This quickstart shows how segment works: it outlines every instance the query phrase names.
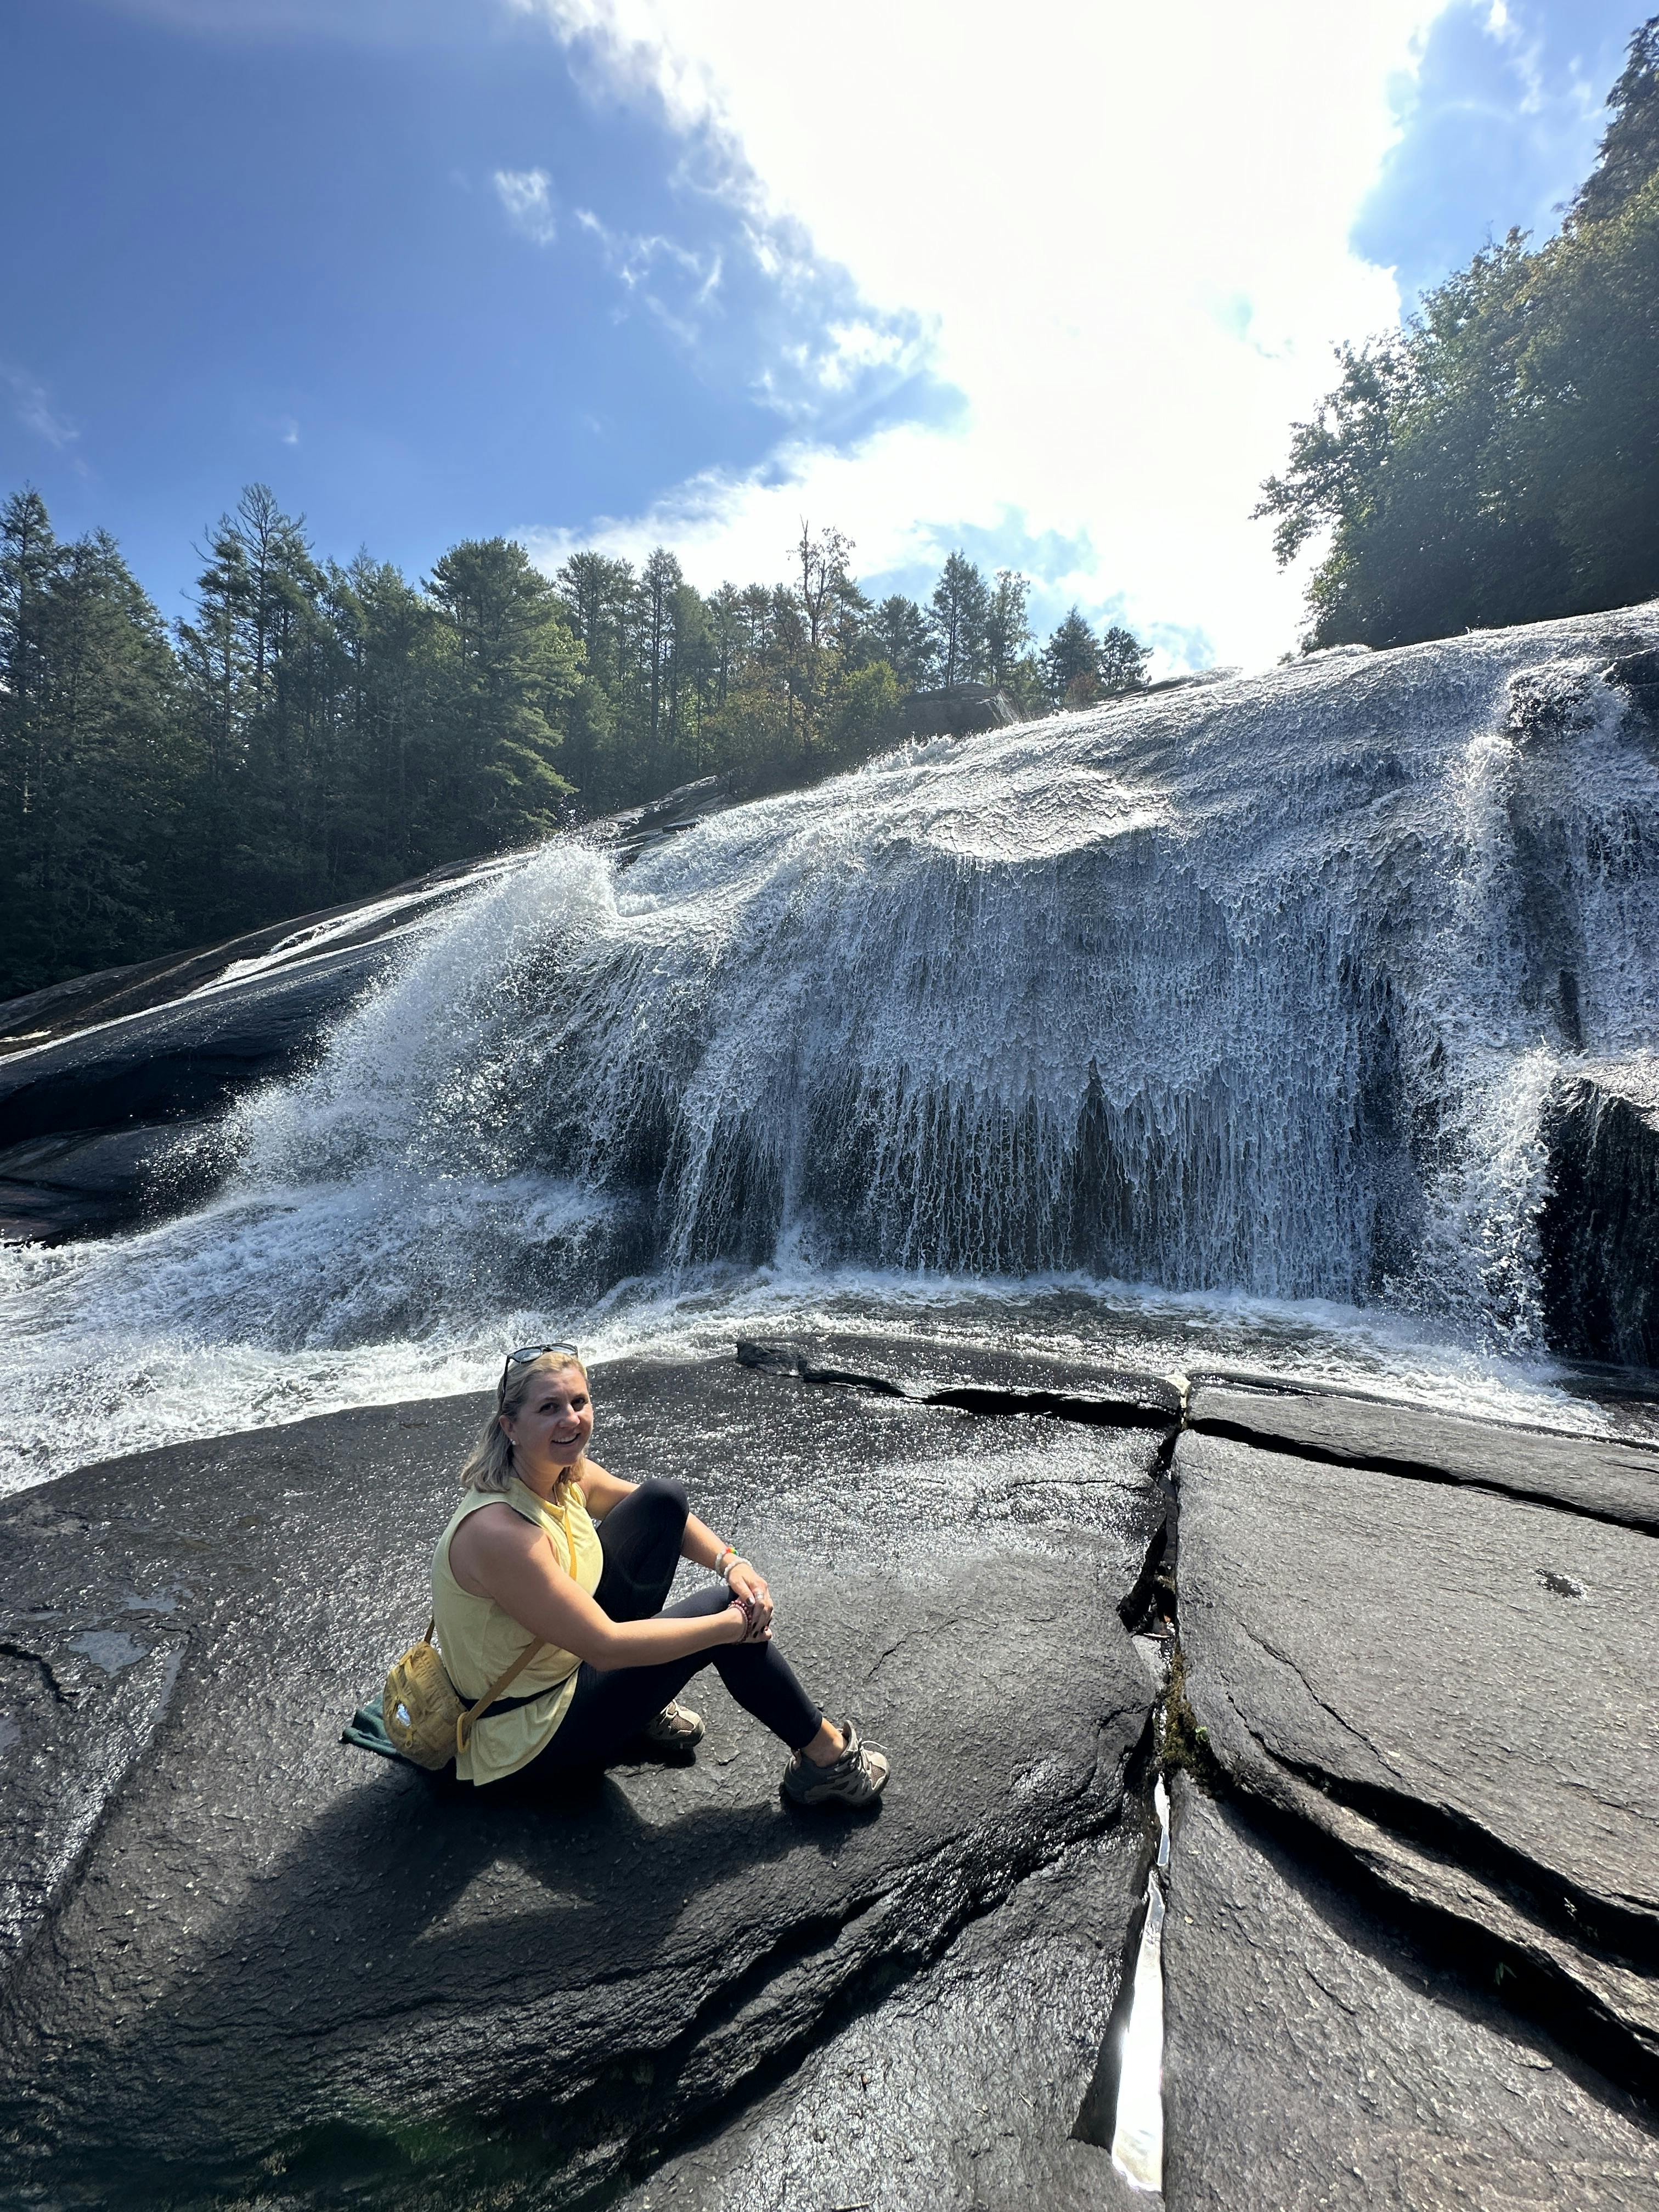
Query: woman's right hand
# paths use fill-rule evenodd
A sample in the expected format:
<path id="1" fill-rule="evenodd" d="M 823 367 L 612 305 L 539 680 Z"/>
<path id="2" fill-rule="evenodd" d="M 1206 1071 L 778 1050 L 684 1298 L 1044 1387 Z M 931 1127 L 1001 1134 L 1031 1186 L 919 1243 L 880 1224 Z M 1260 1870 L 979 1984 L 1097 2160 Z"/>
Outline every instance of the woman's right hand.
<path id="1" fill-rule="evenodd" d="M 734 1631 L 725 1640 L 736 1644 L 767 1642 L 771 1638 L 770 1620 L 755 1602 L 734 1594 L 731 1603 L 720 1617 L 723 1623 L 735 1623 Z"/>

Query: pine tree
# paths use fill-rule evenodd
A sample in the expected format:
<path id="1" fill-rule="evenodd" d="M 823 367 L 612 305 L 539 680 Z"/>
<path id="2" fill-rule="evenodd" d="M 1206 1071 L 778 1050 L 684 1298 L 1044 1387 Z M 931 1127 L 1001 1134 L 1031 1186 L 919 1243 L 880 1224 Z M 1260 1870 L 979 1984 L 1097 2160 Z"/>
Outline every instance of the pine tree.
<path id="1" fill-rule="evenodd" d="M 1000 687 L 1008 682 L 1015 667 L 1027 652 L 1031 638 L 1026 611 L 1030 586 L 1028 579 L 1007 568 L 999 569 L 988 601 L 985 627 L 986 669 L 990 682 Z"/>
<path id="2" fill-rule="evenodd" d="M 1601 141 L 1596 165 L 1574 198 L 1571 216 L 1579 222 L 1600 222 L 1619 213 L 1659 169 L 1659 15 L 1640 26 L 1631 40 L 1625 69 L 1608 96 L 1609 124 Z"/>
<path id="3" fill-rule="evenodd" d="M 1042 657 L 1042 678 L 1047 696 L 1053 706 L 1077 707 L 1090 704 L 1101 695 L 1099 651 L 1092 629 L 1074 605 L 1051 635 Z"/>
<path id="4" fill-rule="evenodd" d="M 927 689 L 934 678 L 933 641 L 926 615 L 916 601 L 904 595 L 893 595 L 883 600 L 875 611 L 870 627 L 875 651 L 891 666 L 900 684 L 908 691 Z"/>
<path id="5" fill-rule="evenodd" d="M 0 994 L 36 988 L 63 975 L 142 958 L 165 942 L 173 926 L 167 907 L 168 865 L 184 791 L 185 770 L 172 718 L 173 666 L 161 623 L 104 532 L 60 546 L 38 495 L 27 492 L 9 502 L 0 523 L 0 767 L 6 799 L 0 883 Z"/>
<path id="6" fill-rule="evenodd" d="M 930 602 L 929 618 L 941 680 L 947 688 L 959 682 L 975 680 L 985 672 L 990 597 L 980 570 L 959 550 L 949 555 Z"/>
<path id="7" fill-rule="evenodd" d="M 1152 656 L 1149 649 L 1142 646 L 1131 631 L 1121 625 L 1111 625 L 1103 630 L 1099 643 L 1097 665 L 1103 693 L 1110 696 L 1142 688 L 1146 682 L 1145 670 Z"/>
<path id="8" fill-rule="evenodd" d="M 427 826 L 428 848 L 448 847 L 445 858 L 503 849 L 556 828 L 572 787 L 554 765 L 560 744 L 553 714 L 577 687 L 580 656 L 554 586 L 534 569 L 520 545 L 502 538 L 463 542 L 440 560 L 427 586 L 441 625 L 435 689 L 441 767 Z"/>

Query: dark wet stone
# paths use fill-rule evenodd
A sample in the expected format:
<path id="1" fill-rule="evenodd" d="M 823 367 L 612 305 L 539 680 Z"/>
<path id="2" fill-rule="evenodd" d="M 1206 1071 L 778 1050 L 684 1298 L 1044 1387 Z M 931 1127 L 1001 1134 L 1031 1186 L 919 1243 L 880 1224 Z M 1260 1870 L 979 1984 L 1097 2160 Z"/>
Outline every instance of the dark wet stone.
<path id="1" fill-rule="evenodd" d="M 1450 1917 L 1578 2018 L 1580 2043 L 1643 2081 L 1659 2077 L 1659 1707 L 1652 1659 L 1659 1646 L 1659 1587 L 1653 1539 L 1626 1528 L 1504 1498 L 1268 1453 L 1213 1436 L 1185 1436 L 1175 1454 L 1181 1510 L 1181 1629 L 1188 1692 L 1211 1749 L 1234 1782 L 1333 1837 L 1376 1881 L 1431 1915 Z"/>
<path id="2" fill-rule="evenodd" d="M 380 939 L 320 954 L 294 969 L 281 968 L 202 997 L 186 998 L 0 1062 L 0 1144 L 9 1147 L 41 1136 L 184 1119 L 215 1112 L 252 1082 L 292 1072 L 314 1047 L 323 1025 L 383 975 L 395 947 Z"/>
<path id="3" fill-rule="evenodd" d="M 669 840 L 732 808 L 739 800 L 731 784 L 720 776 L 709 776 L 680 787 L 643 806 L 606 817 L 586 827 L 583 836 L 615 852 L 624 865 L 666 843 Z"/>
<path id="4" fill-rule="evenodd" d="M 737 1352 L 741 1363 L 764 1372 L 819 1385 L 837 1385 L 976 1412 L 1056 1415 L 1115 1425 L 1173 1426 L 1181 1419 L 1182 1395 L 1176 1384 L 1164 1378 L 1067 1355 L 961 1342 L 934 1334 L 911 1336 L 850 1332 L 818 1333 L 807 1339 L 740 1342 Z"/>
<path id="5" fill-rule="evenodd" d="M 1016 724 L 1021 718 L 1005 692 L 996 687 L 975 682 L 968 682 L 909 694 L 900 704 L 900 721 L 906 736 L 926 738 L 975 734 Z"/>
<path id="6" fill-rule="evenodd" d="M 188 1121 L 64 1133 L 32 1139 L 0 1152 L 0 1240 L 54 1242 L 126 1225 L 167 1204 L 173 1190 L 167 1170 L 183 1148 L 204 1136 L 204 1124 Z"/>
<path id="7" fill-rule="evenodd" d="M 1162 1520 L 1153 1437 L 790 1389 L 726 1363 L 622 1363 L 596 1376 L 601 1460 L 625 1475 L 684 1475 L 704 1516 L 763 1564 L 780 1601 L 780 1639 L 811 1688 L 892 1753 L 896 1778 L 874 1819 L 802 1818 L 778 1798 L 781 1752 L 703 1675 L 695 1693 L 710 1730 L 695 1765 L 629 1765 L 546 1803 L 450 1790 L 339 1746 L 342 1721 L 427 1617 L 426 1563 L 483 1401 L 367 1410 L 140 1456 L 63 1478 L 0 1513 L 2 1632 L 55 1669 L 79 1663 L 86 1688 L 40 1761 L 7 1769 L 21 1832 L 69 1785 L 97 1796 L 99 1716 L 155 1659 L 104 1673 L 118 1636 L 183 1647 L 172 1698 L 3 1992 L 10 2073 L 0 2113 L 5 2187 L 50 2183 L 63 2204 L 153 2197 L 191 2203 L 254 2175 L 265 2206 L 353 2202 L 451 2208 L 487 2175 L 497 2204 L 557 2204 L 721 2107 L 763 2067 L 807 2049 L 872 1984 L 922 1966 L 1036 1869 L 1121 1817 L 1127 1764 L 1146 1736 L 1152 1686 L 1115 1611 Z"/>
<path id="8" fill-rule="evenodd" d="M 332 950 L 368 943 L 406 927 L 415 913 L 435 911 L 480 871 L 500 864 L 487 860 L 453 863 L 368 897 L 273 922 L 211 945 L 199 946 L 143 963 L 91 973 L 0 1003 L 0 1055 L 31 1050 L 44 1042 L 163 1009 L 204 988 L 221 983 L 233 968 L 247 962 L 305 958 L 307 941 L 325 928 Z M 398 902 L 389 913 L 386 902 Z"/>
<path id="9" fill-rule="evenodd" d="M 1549 1164 L 1549 1186 L 1539 1218 L 1540 1280 L 1547 1328 L 1553 1346 L 1573 1357 L 1659 1368 L 1659 1076 L 1650 1061 L 1601 1065 L 1558 1080 L 1540 1123 Z"/>
<path id="10" fill-rule="evenodd" d="M 1489 1996 L 1427 1960 L 1308 1865 L 1191 1787 L 1177 1778 L 1164 1957 L 1165 2201 L 1171 2212 L 1458 2211 L 1631 2212 L 1659 2204 L 1659 2137 L 1613 2087 L 1582 2067 L 1569 2049 L 1519 2023 Z"/>
<path id="11" fill-rule="evenodd" d="M 818 2046 L 786 2081 L 714 2137 L 662 2166 L 624 2199 L 623 2212 L 775 2212 L 779 2206 L 878 2205 L 883 2212 L 1126 2212 L 1148 2203 L 1116 2174 L 1109 2154 L 1073 2133 L 1117 1991 L 1126 1934 L 1139 1905 L 1154 1835 L 1131 1820 L 1101 1839 L 1074 1846 L 960 1936 L 943 1957 Z"/>
<path id="12" fill-rule="evenodd" d="M 1192 1430 L 1279 1448 L 1312 1458 L 1437 1481 L 1490 1488 L 1644 1529 L 1659 1531 L 1659 1450 L 1578 1434 L 1555 1433 L 1454 1417 L 1382 1400 L 1286 1387 L 1253 1389 L 1237 1384 L 1200 1382 L 1192 1391 L 1188 1420 Z"/>

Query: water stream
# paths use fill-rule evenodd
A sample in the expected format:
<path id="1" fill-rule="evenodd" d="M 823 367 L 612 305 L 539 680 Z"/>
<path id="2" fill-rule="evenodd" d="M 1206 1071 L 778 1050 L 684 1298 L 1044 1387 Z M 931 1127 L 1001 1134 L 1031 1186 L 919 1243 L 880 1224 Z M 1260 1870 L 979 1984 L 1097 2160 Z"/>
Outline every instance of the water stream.
<path id="1" fill-rule="evenodd" d="M 243 1101 L 215 1138 L 234 1167 L 219 1195 L 190 1216 L 106 1243 L 0 1254 L 0 1484 L 146 1443 L 483 1382 L 506 1342 L 573 1333 L 600 1351 L 719 1341 L 760 1322 L 957 1330 L 978 1340 L 1042 1337 L 1166 1370 L 1229 1362 L 1350 1378 L 1513 1417 L 1602 1418 L 1542 1357 L 1536 1262 L 1540 1105 L 1564 1069 L 1659 1044 L 1659 763 L 1650 728 L 1602 672 L 1618 640 L 1607 622 L 1464 639 L 1389 655 L 1340 658 L 896 754 L 854 775 L 718 817 L 626 868 L 568 838 L 477 890 L 411 936 L 398 972 L 336 1028 L 312 1073 Z"/>

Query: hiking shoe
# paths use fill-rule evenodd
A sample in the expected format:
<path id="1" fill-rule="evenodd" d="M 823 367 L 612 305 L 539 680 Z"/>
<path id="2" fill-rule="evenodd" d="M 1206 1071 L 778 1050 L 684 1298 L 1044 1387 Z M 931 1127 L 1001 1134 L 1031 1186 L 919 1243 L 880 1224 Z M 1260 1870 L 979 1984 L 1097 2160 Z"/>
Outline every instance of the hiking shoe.
<path id="1" fill-rule="evenodd" d="M 690 1749 L 702 1740 L 705 1733 L 705 1723 L 700 1715 L 672 1700 L 647 1723 L 642 1732 L 645 1740 L 655 1745 L 678 1749 Z"/>
<path id="2" fill-rule="evenodd" d="M 800 1805 L 838 1803 L 858 1808 L 874 1802 L 889 1778 L 890 1761 L 881 1751 L 864 1747 L 851 1720 L 837 1724 L 846 1744 L 841 1757 L 824 1767 L 809 1761 L 803 1752 L 795 1753 L 785 1771 L 781 1786 L 787 1798 Z"/>

